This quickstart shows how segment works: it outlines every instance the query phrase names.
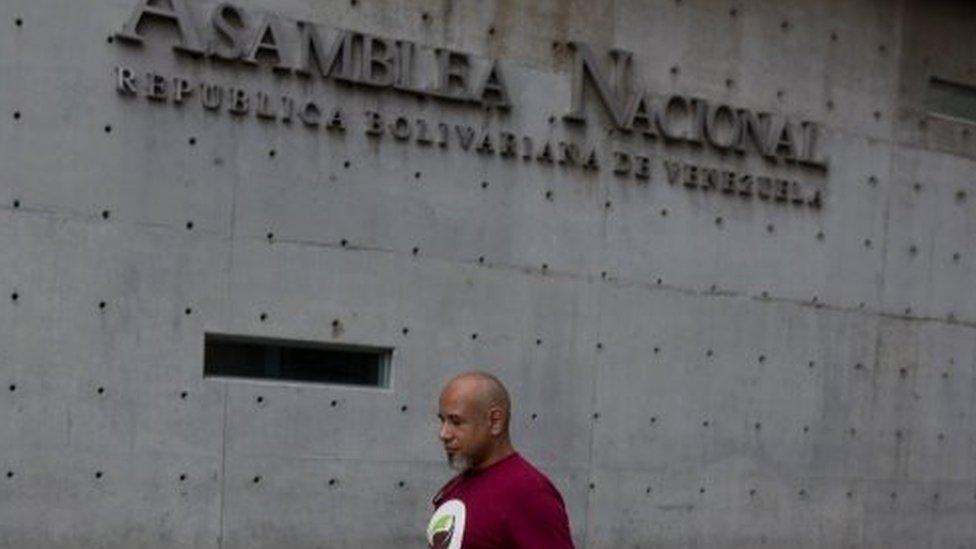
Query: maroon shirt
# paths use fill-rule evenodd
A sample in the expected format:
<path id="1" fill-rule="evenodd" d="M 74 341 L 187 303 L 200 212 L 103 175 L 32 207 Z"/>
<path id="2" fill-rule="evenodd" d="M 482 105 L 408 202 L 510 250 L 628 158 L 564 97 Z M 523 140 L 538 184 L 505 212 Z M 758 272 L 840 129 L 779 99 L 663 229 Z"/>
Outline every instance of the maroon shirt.
<path id="1" fill-rule="evenodd" d="M 573 549 L 568 520 L 562 497 L 548 478 L 517 453 L 513 454 L 482 470 L 471 470 L 458 475 L 445 485 L 433 499 L 435 511 L 427 531 L 428 547 L 437 549 Z"/>

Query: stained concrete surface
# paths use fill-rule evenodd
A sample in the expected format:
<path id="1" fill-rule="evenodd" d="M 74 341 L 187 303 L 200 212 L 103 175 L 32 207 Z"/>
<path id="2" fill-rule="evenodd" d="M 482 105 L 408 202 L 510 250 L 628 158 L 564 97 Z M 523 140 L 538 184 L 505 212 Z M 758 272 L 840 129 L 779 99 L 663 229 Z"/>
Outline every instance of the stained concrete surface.
<path id="1" fill-rule="evenodd" d="M 976 84 L 974 10 L 953 2 L 831 2 L 619 1 L 615 2 L 325 1 L 239 2 L 243 7 L 502 59 L 514 106 L 507 114 L 318 81 L 311 83 L 172 55 L 166 33 L 153 32 L 142 49 L 108 40 L 128 18 L 134 2 L 6 1 L 0 10 L 0 250 L 0 458 L 0 547 L 421 547 L 432 494 L 449 476 L 435 438 L 434 400 L 444 379 L 462 368 L 489 367 L 509 383 L 515 400 L 515 442 L 563 491 L 579 547 L 976 547 L 976 291 L 976 180 L 976 126 L 929 117 L 923 106 L 929 76 Z M 366 137 L 362 111 L 506 128 L 539 138 L 573 137 L 612 147 L 645 147 L 631 136 L 606 136 L 608 119 L 593 96 L 586 128 L 570 127 L 557 118 L 569 108 L 571 58 L 567 40 L 587 41 L 601 57 L 612 46 L 634 51 L 634 79 L 657 94 L 684 93 L 821 123 L 829 169 L 822 175 L 685 146 L 646 145 L 652 156 L 816 180 L 826 188 L 823 208 L 811 209 L 697 193 L 668 184 L 660 165 L 646 184 L 616 177 L 606 167 L 595 174 Z M 203 333 L 211 332 L 394 347 L 390 390 L 202 378 Z M 122 96 L 114 90 L 117 65 L 258 89 L 314 93 L 348 113 L 348 131 L 342 136 Z M 215 4 L 190 3 L 200 22 Z"/>

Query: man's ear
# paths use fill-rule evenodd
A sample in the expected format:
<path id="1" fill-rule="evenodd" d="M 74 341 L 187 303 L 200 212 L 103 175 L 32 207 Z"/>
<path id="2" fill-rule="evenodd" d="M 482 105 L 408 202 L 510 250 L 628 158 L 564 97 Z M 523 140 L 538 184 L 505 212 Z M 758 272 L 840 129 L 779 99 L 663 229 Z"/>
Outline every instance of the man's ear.
<path id="1" fill-rule="evenodd" d="M 503 433 L 504 429 L 505 413 L 503 409 L 499 407 L 492 407 L 489 412 L 490 432 L 494 435 L 499 435 Z"/>

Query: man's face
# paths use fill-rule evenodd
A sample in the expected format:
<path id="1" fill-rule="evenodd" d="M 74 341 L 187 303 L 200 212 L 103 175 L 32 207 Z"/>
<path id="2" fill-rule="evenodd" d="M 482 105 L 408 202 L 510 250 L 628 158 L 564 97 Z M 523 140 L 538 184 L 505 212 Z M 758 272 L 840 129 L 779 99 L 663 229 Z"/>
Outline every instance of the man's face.
<path id="1" fill-rule="evenodd" d="M 486 406 L 478 399 L 478 388 L 475 381 L 461 379 L 451 383 L 441 392 L 438 415 L 441 425 L 439 432 L 439 437 L 444 447 L 449 464 L 455 470 L 462 471 L 475 467 L 483 461 L 489 450 L 492 439 L 491 424 Z"/>

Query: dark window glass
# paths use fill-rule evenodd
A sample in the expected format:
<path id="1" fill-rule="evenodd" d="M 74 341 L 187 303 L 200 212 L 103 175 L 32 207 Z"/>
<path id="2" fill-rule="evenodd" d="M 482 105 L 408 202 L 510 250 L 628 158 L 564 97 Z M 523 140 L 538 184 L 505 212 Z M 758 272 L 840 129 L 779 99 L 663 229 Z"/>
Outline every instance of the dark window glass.
<path id="1" fill-rule="evenodd" d="M 236 377 L 338 384 L 378 387 L 388 387 L 390 359 L 393 349 L 377 347 L 339 345 L 214 334 L 205 334 L 204 375 L 210 377 Z"/>
<path id="2" fill-rule="evenodd" d="M 927 95 L 927 107 L 929 112 L 972 123 L 976 123 L 976 87 L 932 77 L 930 80 Z"/>

